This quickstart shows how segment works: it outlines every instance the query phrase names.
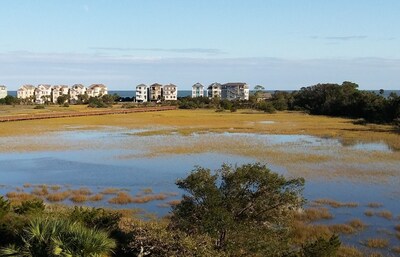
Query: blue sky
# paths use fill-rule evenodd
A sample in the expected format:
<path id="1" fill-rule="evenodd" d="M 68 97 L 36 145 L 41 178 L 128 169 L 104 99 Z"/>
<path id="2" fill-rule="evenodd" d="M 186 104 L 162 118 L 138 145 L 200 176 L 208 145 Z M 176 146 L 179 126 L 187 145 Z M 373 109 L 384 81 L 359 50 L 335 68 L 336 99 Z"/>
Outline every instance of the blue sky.
<path id="1" fill-rule="evenodd" d="M 141 0 L 94 0 L 90 1 L 70 0 L 47 1 L 43 0 L 0 0 L 0 82 L 13 90 L 26 83 L 75 84 L 105 83 L 112 89 L 132 89 L 139 83 L 175 83 L 182 89 L 189 89 L 196 81 L 207 85 L 213 82 L 244 81 L 252 86 L 260 84 L 269 89 L 295 89 L 317 83 L 329 82 L 340 83 L 345 80 L 358 83 L 361 89 L 400 89 L 400 0 L 346 0 L 241 0 Z"/>

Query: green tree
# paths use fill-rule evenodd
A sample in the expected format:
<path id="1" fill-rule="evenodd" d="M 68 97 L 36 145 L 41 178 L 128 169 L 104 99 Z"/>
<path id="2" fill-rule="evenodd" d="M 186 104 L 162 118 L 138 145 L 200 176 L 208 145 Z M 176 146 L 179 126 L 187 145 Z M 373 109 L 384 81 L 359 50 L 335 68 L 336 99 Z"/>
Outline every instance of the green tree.
<path id="1" fill-rule="evenodd" d="M 181 203 L 172 208 L 172 225 L 190 234 L 205 233 L 215 239 L 217 248 L 244 255 L 249 253 L 260 254 L 266 256 L 287 250 L 288 226 L 294 208 L 300 207 L 303 203 L 302 192 L 304 184 L 304 178 L 288 179 L 272 172 L 264 165 L 258 163 L 239 166 L 224 165 L 212 175 L 211 170 L 200 167 L 195 168 L 187 178 L 177 181 L 177 186 L 189 193 L 184 195 Z"/>
<path id="2" fill-rule="evenodd" d="M 59 105 L 63 105 L 63 104 L 68 102 L 69 96 L 67 95 L 62 95 L 57 98 L 57 102 Z"/>

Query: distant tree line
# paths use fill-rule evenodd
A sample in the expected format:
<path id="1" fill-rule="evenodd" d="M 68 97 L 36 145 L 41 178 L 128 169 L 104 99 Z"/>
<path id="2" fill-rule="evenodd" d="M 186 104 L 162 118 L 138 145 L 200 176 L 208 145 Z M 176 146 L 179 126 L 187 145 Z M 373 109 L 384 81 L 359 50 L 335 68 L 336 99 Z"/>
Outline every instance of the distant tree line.
<path id="1" fill-rule="evenodd" d="M 273 93 L 271 98 L 266 100 L 259 98 L 260 90 L 250 97 L 249 101 L 234 101 L 222 100 L 218 98 L 212 99 L 205 97 L 192 98 L 188 97 L 180 98 L 178 102 L 179 108 L 184 109 L 209 108 L 214 108 L 218 110 L 228 110 L 235 111 L 238 109 L 256 109 L 271 113 L 278 111 L 290 110 L 303 111 L 315 115 L 320 115 L 337 116 L 355 118 L 363 118 L 366 122 L 379 123 L 392 123 L 400 125 L 400 97 L 395 93 L 391 93 L 388 98 L 383 96 L 383 90 L 378 94 L 374 92 L 359 90 L 357 84 L 345 81 L 341 85 L 337 84 L 319 84 L 302 88 L 298 91 L 289 92 L 283 91 L 277 91 Z"/>

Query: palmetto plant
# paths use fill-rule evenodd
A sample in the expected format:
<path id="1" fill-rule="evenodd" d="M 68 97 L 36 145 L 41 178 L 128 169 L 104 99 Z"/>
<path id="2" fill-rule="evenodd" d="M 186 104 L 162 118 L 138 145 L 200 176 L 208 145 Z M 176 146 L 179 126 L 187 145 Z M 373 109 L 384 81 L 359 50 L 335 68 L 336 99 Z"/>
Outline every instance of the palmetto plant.
<path id="1" fill-rule="evenodd" d="M 107 256 L 115 246 L 115 241 L 109 238 L 107 233 L 98 230 L 86 228 L 80 224 L 61 219 L 42 218 L 38 218 L 31 221 L 30 225 L 25 229 L 21 236 L 23 244 L 19 246 L 12 245 L 6 248 L 0 249 L 0 256 L 36 257 L 53 257 L 57 256 L 68 257 L 96 257 Z"/>

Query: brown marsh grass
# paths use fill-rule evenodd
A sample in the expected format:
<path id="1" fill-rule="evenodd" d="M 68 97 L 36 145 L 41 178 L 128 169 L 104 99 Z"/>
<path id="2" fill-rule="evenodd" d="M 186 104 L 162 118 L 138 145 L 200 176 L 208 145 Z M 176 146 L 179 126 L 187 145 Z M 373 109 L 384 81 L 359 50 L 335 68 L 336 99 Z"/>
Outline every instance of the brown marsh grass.
<path id="1" fill-rule="evenodd" d="M 381 210 L 383 211 L 375 212 L 375 215 L 386 219 L 391 220 L 393 217 L 392 212 L 391 212 L 388 210 Z"/>
<path id="2" fill-rule="evenodd" d="M 93 201 L 94 202 L 103 200 L 104 196 L 103 194 L 96 194 L 94 195 L 93 195 L 89 197 L 89 201 Z"/>
<path id="3" fill-rule="evenodd" d="M 348 224 L 349 225 L 355 229 L 358 230 L 362 230 L 367 226 L 362 220 L 358 219 L 353 219 L 349 221 Z"/>
<path id="4" fill-rule="evenodd" d="M 56 192 L 48 194 L 46 198 L 49 202 L 58 202 L 63 201 L 70 197 L 71 193 L 71 191 L 65 191 L 61 192 Z"/>
<path id="5" fill-rule="evenodd" d="M 397 247 L 393 247 L 392 250 L 394 253 L 399 254 L 400 254 L 400 246 L 395 246 Z"/>
<path id="6" fill-rule="evenodd" d="M 113 188 L 109 187 L 111 188 L 106 188 L 99 193 L 107 195 L 113 194 L 117 194 L 122 191 L 121 189 L 117 188 Z"/>
<path id="7" fill-rule="evenodd" d="M 49 188 L 53 191 L 59 191 L 61 188 L 61 186 L 59 185 L 50 185 Z"/>
<path id="8" fill-rule="evenodd" d="M 370 217 L 374 215 L 374 211 L 370 210 L 366 210 L 365 212 L 364 210 L 364 215 L 368 217 Z"/>
<path id="9" fill-rule="evenodd" d="M 120 192 L 114 197 L 109 199 L 108 202 L 112 204 L 127 204 L 132 203 L 133 197 L 129 194 L 125 192 Z"/>
<path id="10" fill-rule="evenodd" d="M 388 247 L 389 243 L 389 241 L 388 239 L 380 238 L 370 238 L 365 241 L 364 240 L 364 245 L 370 248 L 384 248 Z"/>
<path id="11" fill-rule="evenodd" d="M 90 189 L 86 188 L 82 187 L 84 188 L 75 189 L 77 190 L 72 190 L 72 194 L 86 195 L 87 196 L 92 194 L 92 191 Z"/>
<path id="12" fill-rule="evenodd" d="M 174 206 L 178 205 L 181 201 L 182 200 L 170 200 L 172 201 L 168 201 L 167 204 L 170 206 Z"/>
<path id="13" fill-rule="evenodd" d="M 38 186 L 33 189 L 31 193 L 35 195 L 43 197 L 48 195 L 49 193 L 47 186 Z"/>
<path id="14" fill-rule="evenodd" d="M 152 194 L 153 193 L 153 189 L 151 188 L 144 188 L 140 191 L 143 192 L 145 194 Z"/>
<path id="15" fill-rule="evenodd" d="M 30 188 L 32 185 L 30 183 L 26 183 L 22 186 L 25 188 Z"/>
<path id="16" fill-rule="evenodd" d="M 381 203 L 376 202 L 372 202 L 370 203 L 369 203 L 366 205 L 370 208 L 379 208 L 383 206 L 383 204 Z"/>
<path id="17" fill-rule="evenodd" d="M 358 231 L 355 228 L 347 224 L 335 224 L 333 225 L 329 225 L 329 229 L 334 233 L 341 234 L 345 234 L 347 235 L 356 233 Z"/>
<path id="18" fill-rule="evenodd" d="M 12 201 L 17 203 L 23 201 L 32 200 L 38 198 L 33 195 L 28 193 L 22 192 L 8 192 L 6 195 L 6 197 Z"/>
<path id="19" fill-rule="evenodd" d="M 330 213 L 328 208 L 307 208 L 301 213 L 296 213 L 296 218 L 300 220 L 311 222 L 311 221 L 315 221 L 325 219 L 332 219 L 333 217 L 334 216 Z"/>
<path id="20" fill-rule="evenodd" d="M 341 202 L 329 199 L 316 199 L 318 200 L 314 200 L 314 202 L 320 204 L 324 205 L 328 205 L 334 208 L 339 208 L 343 207 L 352 208 L 358 207 L 358 203 L 352 202 Z"/>
<path id="21" fill-rule="evenodd" d="M 337 253 L 337 257 L 364 257 L 364 254 L 358 249 L 352 246 L 340 246 L 340 247 Z"/>
<path id="22" fill-rule="evenodd" d="M 395 226 L 395 230 L 399 232 L 400 232 L 400 224 L 396 225 Z"/>
<path id="23" fill-rule="evenodd" d="M 77 193 L 74 194 L 69 198 L 72 202 L 77 203 L 82 203 L 88 201 L 88 196 L 85 194 L 75 194 Z"/>

